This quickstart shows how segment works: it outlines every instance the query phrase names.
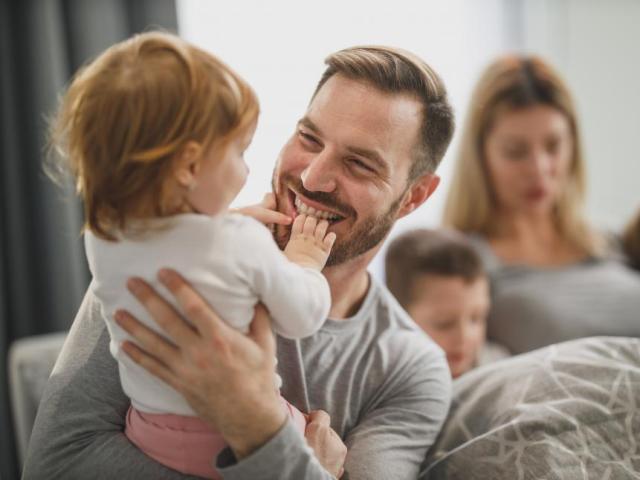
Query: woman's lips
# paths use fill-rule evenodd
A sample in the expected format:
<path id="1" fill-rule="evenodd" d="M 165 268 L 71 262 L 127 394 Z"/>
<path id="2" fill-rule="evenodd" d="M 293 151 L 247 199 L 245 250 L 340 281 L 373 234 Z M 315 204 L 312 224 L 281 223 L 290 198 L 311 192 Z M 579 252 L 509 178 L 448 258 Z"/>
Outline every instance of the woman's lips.
<path id="1" fill-rule="evenodd" d="M 526 198 L 531 201 L 538 201 L 542 200 L 547 197 L 548 193 L 548 190 L 544 188 L 540 187 L 541 188 L 535 188 L 529 189 L 526 193 Z"/>

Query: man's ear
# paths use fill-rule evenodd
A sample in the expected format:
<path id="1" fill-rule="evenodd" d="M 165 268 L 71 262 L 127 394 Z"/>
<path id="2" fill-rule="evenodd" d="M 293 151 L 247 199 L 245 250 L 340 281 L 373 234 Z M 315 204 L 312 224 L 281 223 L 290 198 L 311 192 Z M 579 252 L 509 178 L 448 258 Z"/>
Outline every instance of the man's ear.
<path id="1" fill-rule="evenodd" d="M 189 141 L 177 155 L 174 165 L 174 176 L 179 185 L 188 189 L 192 187 L 196 182 L 196 177 L 199 171 L 202 158 L 202 146 L 198 143 L 194 141 Z"/>
<path id="2" fill-rule="evenodd" d="M 422 176 L 415 180 L 408 190 L 406 192 L 401 206 L 398 212 L 398 218 L 401 218 L 412 212 L 426 201 L 436 189 L 440 182 L 440 177 L 435 174 L 430 173 Z"/>

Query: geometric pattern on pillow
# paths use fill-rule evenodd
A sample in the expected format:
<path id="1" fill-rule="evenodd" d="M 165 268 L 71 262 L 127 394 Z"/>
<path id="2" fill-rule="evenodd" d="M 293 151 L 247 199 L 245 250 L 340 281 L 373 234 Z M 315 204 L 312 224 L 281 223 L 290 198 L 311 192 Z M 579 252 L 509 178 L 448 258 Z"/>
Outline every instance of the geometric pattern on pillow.
<path id="1" fill-rule="evenodd" d="M 426 459 L 421 479 L 507 480 L 640 479 L 640 340 L 635 338 L 595 337 L 566 342 L 500 361 L 471 371 L 454 382 L 454 398 L 448 419 Z"/>

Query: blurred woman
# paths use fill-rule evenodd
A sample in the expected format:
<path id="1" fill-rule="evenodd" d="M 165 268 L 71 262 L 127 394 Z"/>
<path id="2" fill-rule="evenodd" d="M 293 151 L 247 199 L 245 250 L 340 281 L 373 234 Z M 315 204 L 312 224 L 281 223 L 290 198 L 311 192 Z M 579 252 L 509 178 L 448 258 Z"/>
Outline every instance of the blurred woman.
<path id="1" fill-rule="evenodd" d="M 568 89 L 557 73 L 539 58 L 531 56 L 505 56 L 492 63 L 483 74 L 472 97 L 455 170 L 445 207 L 444 224 L 469 234 L 481 250 L 492 282 L 492 308 L 488 321 L 488 336 L 516 354 L 568 339 L 596 335 L 621 335 L 640 336 L 640 276 L 629 269 L 609 252 L 601 235 L 588 224 L 582 211 L 586 188 L 586 175 L 576 111 Z"/>

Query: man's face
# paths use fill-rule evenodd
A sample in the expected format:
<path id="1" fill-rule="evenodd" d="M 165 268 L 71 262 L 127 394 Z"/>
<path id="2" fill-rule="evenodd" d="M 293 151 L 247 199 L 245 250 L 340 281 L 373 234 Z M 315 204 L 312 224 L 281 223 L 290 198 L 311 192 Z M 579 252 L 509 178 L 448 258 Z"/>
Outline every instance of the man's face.
<path id="1" fill-rule="evenodd" d="M 382 241 L 397 218 L 413 210 L 411 188 L 407 184 L 408 172 L 412 163 L 422 117 L 421 103 L 409 96 L 384 93 L 364 83 L 348 79 L 340 75 L 334 75 L 324 84 L 310 104 L 305 115 L 298 123 L 294 134 L 283 148 L 274 171 L 273 184 L 279 211 L 294 217 L 300 212 L 328 219 L 330 223 L 329 231 L 336 232 L 337 239 L 326 266 L 338 265 L 370 250 Z M 288 242 L 290 227 L 277 226 L 276 239 L 281 248 Z"/>

